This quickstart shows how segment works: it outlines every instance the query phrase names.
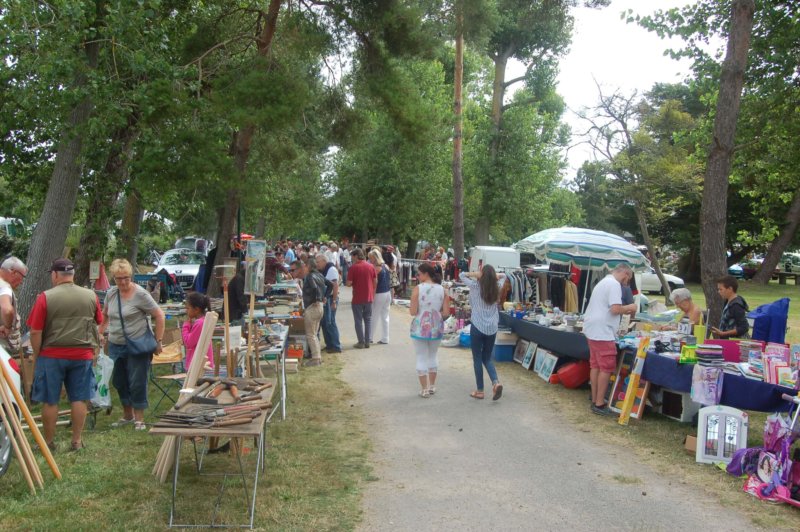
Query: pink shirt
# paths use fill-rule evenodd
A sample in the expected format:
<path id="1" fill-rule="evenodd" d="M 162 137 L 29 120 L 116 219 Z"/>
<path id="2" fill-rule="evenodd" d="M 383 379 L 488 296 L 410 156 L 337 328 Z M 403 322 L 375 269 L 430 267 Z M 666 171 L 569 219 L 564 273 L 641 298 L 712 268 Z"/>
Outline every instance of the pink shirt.
<path id="1" fill-rule="evenodd" d="M 198 343 L 202 332 L 204 318 L 202 316 L 193 322 L 187 320 L 184 324 L 182 330 L 182 337 L 183 343 L 186 349 L 186 362 L 185 364 L 187 371 L 190 366 Z M 212 368 L 214 363 L 212 346 L 209 344 L 207 352 L 207 358 Z"/>

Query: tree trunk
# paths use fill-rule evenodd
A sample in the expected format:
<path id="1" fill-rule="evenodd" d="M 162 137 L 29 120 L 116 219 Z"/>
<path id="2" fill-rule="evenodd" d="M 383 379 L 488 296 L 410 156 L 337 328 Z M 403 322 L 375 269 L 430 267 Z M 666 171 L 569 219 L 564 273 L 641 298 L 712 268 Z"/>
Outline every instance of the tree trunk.
<path id="1" fill-rule="evenodd" d="M 406 248 L 405 252 L 402 256 L 407 258 L 414 259 L 416 258 L 416 252 L 417 240 L 415 239 L 409 238 L 406 243 Z"/>
<path id="2" fill-rule="evenodd" d="M 463 31 L 463 9 L 459 2 L 456 17 L 455 63 L 454 74 L 454 125 L 452 169 L 453 173 L 453 245 L 455 257 L 459 259 L 464 259 L 464 198 L 462 168 L 462 144 L 463 140 L 462 127 L 462 110 L 463 68 L 464 38 Z"/>
<path id="3" fill-rule="evenodd" d="M 82 286 L 89 282 L 89 274 L 90 262 L 95 259 L 101 260 L 108 244 L 108 236 L 111 224 L 115 219 L 114 210 L 128 176 L 128 161 L 134 142 L 140 132 L 136 126 L 138 114 L 134 113 L 129 116 L 127 125 L 115 131 L 111 138 L 111 148 L 103 172 L 98 173 L 91 188 L 86 222 L 75 257 L 76 274 L 75 279 L 76 283 Z"/>
<path id="4" fill-rule="evenodd" d="M 116 255 L 124 257 L 130 262 L 133 267 L 134 273 L 138 273 L 138 238 L 141 228 L 144 212 L 140 193 L 134 188 L 129 185 L 124 207 L 120 235 L 117 245 Z"/>
<path id="5" fill-rule="evenodd" d="M 665 303 L 669 302 L 671 290 L 662 270 L 657 255 L 655 247 L 650 236 L 646 217 L 644 211 L 640 202 L 637 199 L 634 203 L 634 208 L 644 243 L 648 250 L 648 253 L 651 259 L 651 265 L 654 269 L 662 287 L 662 292 L 665 297 Z"/>
<path id="6" fill-rule="evenodd" d="M 486 176 L 487 182 L 483 183 L 481 194 L 481 208 L 475 228 L 475 239 L 477 245 L 488 245 L 490 233 L 495 191 L 501 184 L 497 182 L 498 176 L 496 172 L 500 149 L 503 106 L 505 90 L 505 78 L 507 62 L 511 52 L 494 56 L 495 71 L 493 83 L 492 102 L 492 121 L 493 125 L 492 138 L 490 144 L 490 175 Z"/>
<path id="7" fill-rule="evenodd" d="M 265 239 L 266 227 L 266 216 L 260 216 L 257 221 L 254 235 L 258 239 Z"/>
<path id="8" fill-rule="evenodd" d="M 245 126 L 235 133 L 231 151 L 234 158 L 234 165 L 237 175 L 227 195 L 227 201 L 220 222 L 218 241 L 218 246 L 227 245 L 229 235 L 233 233 L 236 214 L 239 208 L 242 190 L 245 184 L 247 162 L 249 157 L 251 143 L 257 128 L 253 123 Z M 270 52 L 277 26 L 277 21 L 282 0 L 270 0 L 266 18 L 264 24 L 256 38 L 257 51 L 260 56 L 267 56 Z M 207 291 L 209 296 L 214 297 L 220 293 L 220 287 L 217 279 L 213 274 L 210 279 Z M 222 265 L 227 254 L 218 252 L 215 257 L 214 266 Z"/>
<path id="9" fill-rule="evenodd" d="M 761 266 L 752 281 L 761 285 L 766 285 L 770 280 L 773 272 L 780 262 L 782 255 L 786 249 L 791 243 L 795 235 L 800 224 L 800 190 L 795 192 L 792 202 L 786 215 L 786 223 L 782 228 L 778 237 L 772 242 Z"/>
<path id="10" fill-rule="evenodd" d="M 708 157 L 703 190 L 700 221 L 701 261 L 701 273 L 703 289 L 709 309 L 708 323 L 715 324 L 719 322 L 723 301 L 717 296 L 716 279 L 727 273 L 725 244 L 728 185 L 743 83 L 755 7 L 753 0 L 734 0 L 726 56 L 722 66 L 719 91 L 715 114 L 713 138 Z"/>
<path id="11" fill-rule="evenodd" d="M 79 162 L 84 136 L 83 129 L 86 125 L 93 107 L 93 101 L 87 96 L 80 101 L 72 111 L 66 125 L 59 138 L 55 161 L 40 219 L 33 232 L 26 262 L 29 271 L 19 293 L 19 314 L 26 318 L 31 310 L 37 295 L 51 286 L 48 270 L 53 260 L 61 257 L 74 210 L 81 179 Z M 92 40 L 84 45 L 87 71 L 97 69 L 99 46 L 98 40 Z M 87 83 L 87 76 L 83 71 L 76 75 L 75 88 L 83 88 Z"/>

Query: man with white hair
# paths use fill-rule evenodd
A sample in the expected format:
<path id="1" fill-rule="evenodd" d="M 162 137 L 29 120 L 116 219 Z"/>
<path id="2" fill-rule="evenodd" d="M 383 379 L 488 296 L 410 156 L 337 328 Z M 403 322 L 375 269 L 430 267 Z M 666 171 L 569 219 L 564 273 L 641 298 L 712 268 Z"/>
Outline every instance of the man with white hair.
<path id="1" fill-rule="evenodd" d="M 20 348 L 20 320 L 17 310 L 16 296 L 14 292 L 22 283 L 28 272 L 28 267 L 18 258 L 13 256 L 4 260 L 0 266 L 0 345 L 10 354 L 17 354 Z"/>
<path id="2" fill-rule="evenodd" d="M 632 279 L 633 271 L 627 263 L 621 263 L 613 269 L 611 273 L 598 283 L 593 290 L 584 317 L 584 326 L 583 331 L 588 340 L 590 354 L 591 412 L 601 415 L 613 415 L 605 401 L 605 397 L 611 374 L 616 370 L 616 336 L 620 323 L 620 319 L 623 314 L 636 314 L 636 303 L 622 305 L 622 285 Z"/>

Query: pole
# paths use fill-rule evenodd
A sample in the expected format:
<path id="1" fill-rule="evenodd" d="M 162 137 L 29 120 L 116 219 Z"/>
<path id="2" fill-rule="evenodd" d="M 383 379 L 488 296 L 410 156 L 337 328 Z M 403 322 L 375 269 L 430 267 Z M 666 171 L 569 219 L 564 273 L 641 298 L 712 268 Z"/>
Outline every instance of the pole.
<path id="1" fill-rule="evenodd" d="M 223 289 L 223 305 L 225 318 L 224 321 L 224 338 L 227 364 L 228 368 L 228 377 L 234 376 L 230 371 L 232 346 L 230 344 L 230 322 L 229 299 L 228 281 L 226 276 L 223 273 L 222 277 Z M 214 372 L 215 376 L 219 376 L 219 371 L 218 364 L 215 364 Z"/>

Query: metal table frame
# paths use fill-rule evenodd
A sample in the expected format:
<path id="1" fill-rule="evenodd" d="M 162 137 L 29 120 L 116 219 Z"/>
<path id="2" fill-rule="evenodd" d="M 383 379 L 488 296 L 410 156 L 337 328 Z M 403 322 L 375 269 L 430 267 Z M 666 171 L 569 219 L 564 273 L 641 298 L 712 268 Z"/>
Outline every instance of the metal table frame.
<path id="1" fill-rule="evenodd" d="M 172 486 L 169 528 L 235 528 L 250 529 L 254 528 L 255 508 L 259 476 L 264 473 L 265 469 L 267 427 L 271 420 L 276 410 L 273 408 L 263 421 L 260 434 L 256 436 L 257 444 L 257 455 L 255 472 L 252 477 L 252 497 L 248 489 L 248 477 L 242 457 L 241 449 L 236 450 L 236 462 L 238 469 L 234 471 L 219 473 L 203 473 L 202 469 L 207 447 L 208 437 L 205 437 L 202 449 L 198 450 L 197 443 L 192 439 L 196 470 L 199 476 L 222 477 L 219 491 L 210 523 L 202 524 L 176 523 L 176 504 L 180 465 L 180 453 L 184 439 L 189 436 L 179 436 L 179 444 L 175 446 L 173 478 Z M 217 523 L 216 520 L 225 490 L 225 481 L 230 477 L 241 477 L 244 498 L 248 511 L 248 522 L 237 524 Z M 231 441 L 242 436 L 229 436 L 221 432 L 217 437 L 231 437 Z"/>

